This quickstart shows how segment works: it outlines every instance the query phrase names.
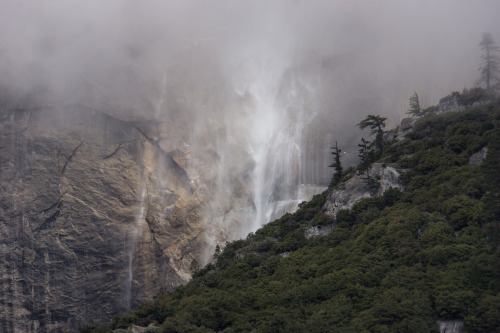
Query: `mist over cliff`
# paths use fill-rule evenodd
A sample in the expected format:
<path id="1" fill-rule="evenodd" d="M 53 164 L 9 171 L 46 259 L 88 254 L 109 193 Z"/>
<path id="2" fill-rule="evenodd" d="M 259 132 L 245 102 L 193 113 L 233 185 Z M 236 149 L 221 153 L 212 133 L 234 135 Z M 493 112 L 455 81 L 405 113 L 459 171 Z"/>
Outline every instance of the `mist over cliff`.
<path id="1" fill-rule="evenodd" d="M 287 154 L 275 158 L 288 163 L 293 154 L 301 154 L 295 184 L 327 184 L 329 175 L 328 146 L 336 139 L 342 143 L 349 164 L 355 159 L 354 132 L 350 125 L 369 113 L 384 114 L 396 124 L 407 110 L 408 98 L 416 90 L 424 106 L 433 104 L 446 93 L 473 85 L 479 60 L 478 40 L 483 31 L 499 31 L 494 13 L 500 6 L 493 1 L 451 1 L 407 3 L 396 1 L 371 2 L 327 1 L 281 1 L 241 2 L 227 1 L 150 1 L 141 4 L 131 1 L 119 1 L 72 3 L 61 1 L 34 3 L 27 1 L 4 1 L 1 22 L 0 68 L 2 93 L 13 103 L 40 105 L 75 102 L 110 113 L 122 120 L 156 121 L 159 142 L 165 146 L 176 140 L 190 146 L 193 159 L 205 159 L 206 150 L 214 149 L 224 173 L 242 167 L 244 156 L 233 155 L 232 147 L 243 146 L 248 158 L 256 163 L 252 180 L 268 176 L 269 169 L 285 167 L 267 165 L 270 151 Z M 174 124 L 181 133 L 165 130 L 164 123 Z M 254 192 L 267 192 L 272 191 L 254 183 Z M 258 222 L 240 235 L 262 224 L 265 218 L 257 216 Z M 291 170 L 279 170 L 283 177 L 289 177 Z M 306 133 L 312 132 L 323 138 L 312 139 Z M 258 203 L 254 202 L 255 210 L 265 210 Z M 221 179 L 218 188 L 228 185 Z"/>
<path id="2" fill-rule="evenodd" d="M 396 121 L 407 111 L 408 97 L 417 90 L 423 105 L 435 104 L 438 98 L 453 90 L 460 90 L 473 84 L 476 78 L 480 52 L 476 46 L 482 33 L 489 30 L 494 36 L 499 29 L 494 13 L 500 6 L 494 1 L 420 1 L 416 3 L 402 3 L 398 1 L 369 2 L 327 1 L 253 1 L 249 2 L 219 1 L 151 1 L 141 4 L 131 1 L 90 1 L 83 3 L 56 1 L 38 3 L 4 0 L 1 16 L 0 81 L 3 93 L 29 97 L 32 103 L 79 102 L 98 108 L 106 107 L 123 119 L 144 119 L 173 118 L 173 113 L 189 116 L 194 128 L 204 126 L 208 107 L 215 113 L 209 117 L 218 123 L 229 114 L 241 113 L 234 101 L 234 95 L 246 95 L 261 100 L 254 95 L 264 91 L 270 102 L 289 103 L 290 94 L 307 101 L 309 108 L 325 119 L 334 138 L 350 141 L 352 131 L 342 124 L 353 123 L 367 113 L 381 113 Z M 167 93 L 178 98 L 180 92 L 189 92 L 190 110 L 180 110 L 165 99 Z M 291 92 L 292 81 L 299 88 Z"/>
<path id="3" fill-rule="evenodd" d="M 55 269 L 48 264 L 56 261 L 57 252 L 49 249 L 56 231 L 65 231 L 72 222 L 75 232 L 64 246 L 68 258 L 89 255 L 81 249 L 92 245 L 92 240 L 75 246 L 72 238 L 82 239 L 78 223 L 85 227 L 98 220 L 109 228 L 89 230 L 106 245 L 106 259 L 93 255 L 100 263 L 117 256 L 114 278 L 123 279 L 112 291 L 118 300 L 110 306 L 107 313 L 128 308 L 155 294 L 162 287 L 170 288 L 189 279 L 190 268 L 210 261 L 215 245 L 244 236 L 322 190 L 330 182 L 330 147 L 336 139 L 342 146 L 346 165 L 355 162 L 359 132 L 352 126 L 367 114 L 381 114 L 396 124 L 408 109 L 408 98 L 417 90 L 423 107 L 436 103 L 439 97 L 472 85 L 477 78 L 480 52 L 477 46 L 482 33 L 488 31 L 497 37 L 500 27 L 496 15 L 500 10 L 500 4 L 494 1 L 423 1 L 408 3 L 397 1 L 229 1 L 88 1 L 79 3 L 60 0 L 45 2 L 3 0 L 0 18 L 0 107 L 3 114 L 2 173 L 5 183 L 3 225 L 21 225 L 30 220 L 46 238 L 17 229 L 20 235 L 4 232 L 9 248 L 21 248 L 34 264 L 28 271 L 18 271 L 24 263 L 8 266 L 3 279 L 13 298 L 29 292 L 31 282 L 16 289 L 13 274 L 28 275 L 34 281 Z M 35 295 L 25 315 L 35 322 L 30 329 L 69 317 L 85 318 L 83 307 L 61 314 L 48 316 L 59 298 L 50 296 L 37 308 Z M 114 206 L 112 202 L 104 204 L 99 198 L 126 197 Z M 45 183 L 34 186 L 33 169 Z M 38 198 L 41 210 L 34 210 L 31 196 Z M 39 293 L 51 286 L 49 277 Z M 73 273 L 76 278 L 81 267 L 75 264 Z M 151 284 L 141 291 L 144 280 Z M 92 168 L 91 175 L 81 171 Z"/>
<path id="4" fill-rule="evenodd" d="M 43 88 L 59 93 L 57 97 L 67 99 L 88 98 L 89 90 L 103 90 L 115 98 L 126 98 L 133 90 L 137 96 L 152 88 L 160 89 L 165 69 L 184 65 L 193 77 L 203 77 L 192 58 L 185 55 L 213 56 L 213 62 L 198 63 L 204 70 L 219 70 L 227 81 L 241 80 L 252 71 L 249 60 L 283 69 L 308 66 L 329 60 L 349 74 L 350 80 L 344 83 L 339 73 L 331 80 L 342 84 L 364 81 L 380 94 L 387 94 L 382 85 L 394 82 L 392 88 L 404 84 L 408 91 L 440 89 L 434 93 L 422 91 L 430 103 L 451 88 L 461 88 L 470 83 L 478 62 L 476 45 L 483 31 L 498 32 L 495 14 L 499 5 L 494 1 L 452 1 L 405 3 L 394 1 L 371 2 L 327 1 L 254 1 L 245 3 L 228 1 L 151 1 L 141 4 L 131 1 L 88 1 L 84 3 L 12 1 L 4 0 L 1 18 L 1 52 L 2 84 L 23 93 Z M 423 66 L 436 76 L 430 79 L 420 71 Z M 348 100 L 357 95 L 352 91 L 342 99 Z M 151 86 L 138 88 L 149 81 Z"/>

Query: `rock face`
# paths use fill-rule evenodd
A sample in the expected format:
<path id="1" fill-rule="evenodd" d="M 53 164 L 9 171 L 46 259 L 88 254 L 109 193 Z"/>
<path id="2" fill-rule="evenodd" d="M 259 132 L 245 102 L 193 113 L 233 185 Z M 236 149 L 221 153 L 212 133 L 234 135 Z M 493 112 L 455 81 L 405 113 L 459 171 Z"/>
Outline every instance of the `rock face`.
<path id="1" fill-rule="evenodd" d="M 398 138 L 402 139 L 405 135 L 414 129 L 414 124 L 415 126 L 416 119 L 411 117 L 407 117 L 407 118 L 402 119 L 401 123 L 399 127 Z"/>
<path id="2" fill-rule="evenodd" d="M 169 289 L 189 280 L 191 270 L 211 261 L 216 245 L 242 237 L 322 191 L 330 178 L 331 111 L 317 105 L 333 103 L 334 98 L 317 99 L 324 93 L 313 87 L 327 87 L 322 82 L 326 68 L 322 62 L 313 67 L 297 64 L 269 67 L 252 56 L 244 58 L 244 71 L 227 72 L 227 65 L 211 47 L 179 50 L 183 62 L 171 61 L 161 53 L 160 64 L 143 57 L 144 65 L 119 66 L 87 79 L 79 76 L 65 88 L 42 84 L 20 90 L 0 81 L 0 217 L 0 331 L 15 332 L 75 331 L 79 323 L 101 321 L 153 297 L 160 288 Z"/>
<path id="3" fill-rule="evenodd" d="M 52 332 L 75 331 L 79 324 L 108 319 L 111 314 L 126 310 L 156 295 L 160 288 L 169 289 L 190 279 L 190 266 L 200 247 L 202 223 L 196 209 L 203 200 L 203 194 L 189 178 L 182 164 L 185 153 L 180 151 L 167 152 L 147 135 L 146 124 L 123 121 L 100 112 L 76 105 L 27 109 L 4 110 L 0 112 L 0 271 L 0 332 Z"/>
<path id="4" fill-rule="evenodd" d="M 438 322 L 440 333 L 463 333 L 464 331 L 464 325 L 462 320 L 440 320 Z"/>
<path id="5" fill-rule="evenodd" d="M 469 104 L 464 104 L 460 99 L 459 94 L 455 93 L 452 94 L 440 99 L 437 108 L 437 112 L 441 113 L 444 112 L 460 112 L 472 107 L 477 107 L 481 105 L 485 104 L 491 101 L 490 97 L 484 96 L 480 99 L 473 102 Z"/>
<path id="6" fill-rule="evenodd" d="M 340 187 L 331 192 L 328 196 L 323 209 L 327 214 L 334 215 L 341 209 L 349 209 L 357 202 L 364 198 L 382 195 L 390 187 L 402 189 L 402 185 L 399 182 L 399 172 L 394 168 L 386 166 L 381 163 L 374 163 L 369 171 L 370 176 L 377 180 L 379 184 L 378 188 L 372 190 L 365 181 L 365 175 L 357 175 L 353 177 L 346 182 L 341 184 Z"/>
<path id="7" fill-rule="evenodd" d="M 481 150 L 471 156 L 468 163 L 469 166 L 474 166 L 480 164 L 484 159 L 487 155 L 488 149 L 487 147 L 483 147 Z"/>
<path id="8" fill-rule="evenodd" d="M 77 93 L 66 94 L 43 87 L 26 93 L 0 86 L 0 256 L 0 331 L 15 332 L 75 331 L 79 324 L 101 321 L 153 298 L 161 288 L 168 289 L 188 281 L 191 271 L 212 260 L 216 245 L 242 237 L 322 191 L 330 176 L 328 147 L 330 128 L 326 112 L 319 112 L 312 102 L 315 92 L 308 88 L 313 77 L 285 67 L 273 70 L 271 84 L 267 80 L 269 69 L 265 68 L 263 80 L 236 76 L 233 81 L 220 67 L 220 60 L 208 50 L 201 49 L 193 53 L 186 51 L 186 61 L 181 64 L 173 62 L 156 75 L 121 72 L 105 87 L 98 80 L 76 86 Z"/>
<path id="9" fill-rule="evenodd" d="M 334 226 L 331 223 L 330 225 L 320 226 L 315 226 L 308 229 L 304 232 L 304 236 L 308 239 L 319 236 L 322 236 L 327 235 L 333 231 Z"/>
<path id="10" fill-rule="evenodd" d="M 465 106 L 460 104 L 459 98 L 458 94 L 453 94 L 448 96 L 447 96 L 439 100 L 438 109 L 439 112 L 457 112 L 465 110 Z"/>

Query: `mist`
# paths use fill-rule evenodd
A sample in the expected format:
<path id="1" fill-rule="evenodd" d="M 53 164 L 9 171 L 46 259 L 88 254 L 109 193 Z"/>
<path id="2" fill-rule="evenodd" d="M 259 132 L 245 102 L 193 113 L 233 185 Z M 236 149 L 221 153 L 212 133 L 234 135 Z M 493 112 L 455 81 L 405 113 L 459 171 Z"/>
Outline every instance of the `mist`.
<path id="1" fill-rule="evenodd" d="M 311 67 L 321 73 L 322 107 L 330 109 L 332 123 L 354 123 L 366 113 L 383 113 L 396 120 L 406 111 L 408 97 L 417 90 L 423 104 L 431 105 L 450 91 L 472 86 L 477 78 L 480 52 L 477 45 L 483 32 L 491 32 L 495 38 L 500 30 L 495 15 L 500 7 L 496 1 L 425 1 L 413 2 L 389 1 L 302 1 L 298 0 L 264 1 L 147 1 L 141 4 L 131 1 L 88 1 L 84 3 L 61 1 L 40 2 L 3 0 L 3 9 L 0 15 L 0 85 L 11 93 L 42 97 L 49 100 L 84 100 L 88 103 L 119 101 L 141 107 L 155 99 L 167 68 L 184 66 L 186 74 L 198 81 L 215 70 L 228 83 L 241 91 L 244 80 L 260 79 L 268 73 L 266 67 L 276 71 L 296 70 L 306 72 Z"/>
<path id="2" fill-rule="evenodd" d="M 357 144 L 361 134 L 355 126 L 366 114 L 379 114 L 389 118 L 389 127 L 397 126 L 407 111 L 410 96 L 417 91 L 422 107 L 433 105 L 450 92 L 473 86 L 479 75 L 480 53 L 478 45 L 483 32 L 490 32 L 494 38 L 500 38 L 500 2 L 491 0 L 397 1 L 303 1 L 299 0 L 249 1 L 214 0 L 208 1 L 40 1 L 2 1 L 0 20 L 0 92 L 2 107 L 28 106 L 77 103 L 101 110 L 123 120 L 155 122 L 150 133 L 165 151 L 181 150 L 190 157 L 188 174 L 193 183 L 211 193 L 203 209 L 207 227 L 207 242 L 212 247 L 220 241 L 241 237 L 296 206 L 299 202 L 324 189 L 331 175 L 329 148 L 336 139 L 345 153 L 345 164 L 355 164 Z"/>

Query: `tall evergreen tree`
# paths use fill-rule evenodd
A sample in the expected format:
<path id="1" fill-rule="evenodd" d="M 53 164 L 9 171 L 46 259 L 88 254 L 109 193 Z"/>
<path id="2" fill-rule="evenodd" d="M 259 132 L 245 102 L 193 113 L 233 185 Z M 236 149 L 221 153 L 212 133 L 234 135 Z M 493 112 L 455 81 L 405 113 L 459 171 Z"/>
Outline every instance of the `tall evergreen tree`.
<path id="1" fill-rule="evenodd" d="M 417 117 L 421 115 L 421 109 L 420 107 L 418 93 L 417 95 L 416 91 L 412 97 L 410 97 L 410 107 L 407 113 Z"/>
<path id="2" fill-rule="evenodd" d="M 374 143 L 380 154 L 383 152 L 383 137 L 385 125 L 386 117 L 382 117 L 377 115 L 369 115 L 357 125 L 360 129 L 364 129 L 368 127 L 371 129 L 371 135 L 375 134 L 375 138 Z"/>
<path id="3" fill-rule="evenodd" d="M 500 57 L 496 53 L 500 49 L 495 44 L 493 37 L 490 33 L 484 33 L 481 41 L 479 45 L 484 52 L 485 53 L 481 56 L 482 62 L 480 69 L 481 75 L 478 84 L 485 83 L 488 90 L 489 88 L 497 82 L 499 81 L 500 67 Z"/>
<path id="4" fill-rule="evenodd" d="M 369 170 L 370 165 L 373 161 L 373 152 L 371 148 L 372 144 L 372 143 L 367 140 L 363 138 L 362 137 L 360 145 L 359 143 L 357 146 L 361 148 L 358 151 L 358 155 L 360 158 L 359 168 L 361 172 L 366 173 L 366 177 L 370 179 Z"/>
<path id="5" fill-rule="evenodd" d="M 376 159 L 374 150 L 373 149 L 373 143 L 362 138 L 360 144 L 358 144 L 359 150 L 358 149 L 360 159 L 359 170 L 367 175 L 365 180 L 370 189 L 371 192 L 375 192 L 379 185 L 379 182 L 370 175 L 370 167 L 372 162 Z"/>
<path id="6" fill-rule="evenodd" d="M 342 150 L 338 147 L 338 144 L 336 140 L 335 142 L 335 146 L 331 147 L 332 151 L 331 154 L 334 155 L 334 162 L 328 167 L 331 167 L 335 169 L 335 173 L 330 184 L 330 188 L 334 186 L 338 183 L 342 176 L 343 172 L 343 168 L 341 162 L 341 154 Z"/>

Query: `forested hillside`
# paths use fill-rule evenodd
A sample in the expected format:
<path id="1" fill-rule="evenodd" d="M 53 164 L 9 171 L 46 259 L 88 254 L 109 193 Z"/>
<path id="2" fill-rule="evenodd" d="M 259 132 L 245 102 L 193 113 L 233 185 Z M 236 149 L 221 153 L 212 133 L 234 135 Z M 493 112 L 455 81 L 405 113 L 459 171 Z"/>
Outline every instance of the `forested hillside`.
<path id="1" fill-rule="evenodd" d="M 438 321 L 461 320 L 467 332 L 500 332 L 500 99 L 491 102 L 462 111 L 437 114 L 430 107 L 406 135 L 384 143 L 383 153 L 376 161 L 399 169 L 404 190 L 388 189 L 383 196 L 363 199 L 348 210 L 340 210 L 335 217 L 325 214 L 323 208 L 328 195 L 328 191 L 301 205 L 300 209 L 268 224 L 246 238 L 226 244 L 223 250 L 214 254 L 216 261 L 195 273 L 190 282 L 171 293 L 158 295 L 156 300 L 130 313 L 115 316 L 111 323 L 82 327 L 80 332 L 123 332 L 133 324 L 147 328 L 148 332 L 439 332 Z M 306 230 L 316 226 L 331 231 L 325 235 L 306 238 Z M 350 169 L 336 182 L 338 186 L 358 171 Z M 471 156 L 482 151 L 485 158 Z M 463 93 L 461 99 L 473 98 Z"/>

